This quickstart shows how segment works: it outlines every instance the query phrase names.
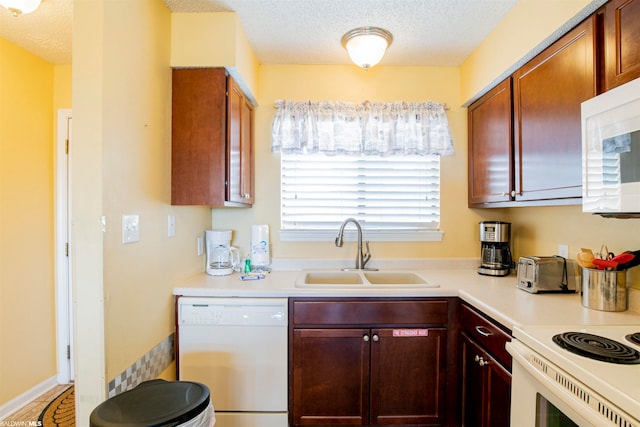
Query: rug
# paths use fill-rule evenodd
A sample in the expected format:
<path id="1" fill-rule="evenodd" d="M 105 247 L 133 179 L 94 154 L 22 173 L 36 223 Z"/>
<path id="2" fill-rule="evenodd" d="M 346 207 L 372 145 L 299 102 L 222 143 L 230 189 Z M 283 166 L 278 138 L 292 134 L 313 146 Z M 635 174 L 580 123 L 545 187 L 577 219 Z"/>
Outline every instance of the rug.
<path id="1" fill-rule="evenodd" d="M 40 427 L 75 427 L 75 404 L 74 387 L 72 386 L 56 397 L 53 401 L 49 403 L 40 415 L 38 419 Z"/>

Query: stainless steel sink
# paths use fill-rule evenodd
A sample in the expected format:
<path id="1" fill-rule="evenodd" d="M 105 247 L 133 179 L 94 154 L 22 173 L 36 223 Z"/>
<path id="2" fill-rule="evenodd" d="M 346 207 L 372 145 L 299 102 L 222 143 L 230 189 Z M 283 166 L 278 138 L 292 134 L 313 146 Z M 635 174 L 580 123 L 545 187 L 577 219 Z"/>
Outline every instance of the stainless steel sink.
<path id="1" fill-rule="evenodd" d="M 330 270 L 307 270 L 301 272 L 296 279 L 295 287 L 314 288 L 320 289 L 327 288 L 347 289 L 400 288 L 438 288 L 439 285 L 430 283 L 423 277 L 417 273 L 406 271 L 352 271 Z"/>

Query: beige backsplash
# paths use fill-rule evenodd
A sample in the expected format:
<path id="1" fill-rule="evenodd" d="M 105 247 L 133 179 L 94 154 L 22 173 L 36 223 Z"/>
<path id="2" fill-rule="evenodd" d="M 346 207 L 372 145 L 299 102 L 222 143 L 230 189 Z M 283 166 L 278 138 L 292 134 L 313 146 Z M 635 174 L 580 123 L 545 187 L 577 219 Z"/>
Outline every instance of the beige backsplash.
<path id="1" fill-rule="evenodd" d="M 590 248 L 595 252 L 600 250 L 602 245 L 606 245 L 611 252 L 618 253 L 628 250 L 640 250 L 640 219 L 608 219 L 595 215 L 583 213 L 580 205 L 576 206 L 512 208 L 505 210 L 506 220 L 512 222 L 513 246 L 514 257 L 534 255 L 552 255 L 557 254 L 559 244 L 565 244 L 569 246 L 569 258 L 574 259 L 581 248 Z M 627 281 L 629 286 L 640 290 L 640 266 L 628 270 Z"/>

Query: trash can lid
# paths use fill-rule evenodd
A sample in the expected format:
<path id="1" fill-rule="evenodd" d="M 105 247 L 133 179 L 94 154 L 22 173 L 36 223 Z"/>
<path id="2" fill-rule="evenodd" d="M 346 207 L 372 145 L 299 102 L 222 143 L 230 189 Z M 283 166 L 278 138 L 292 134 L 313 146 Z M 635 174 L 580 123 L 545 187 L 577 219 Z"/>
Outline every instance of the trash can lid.
<path id="1" fill-rule="evenodd" d="M 205 410 L 210 402 L 210 393 L 208 387 L 202 383 L 179 381 L 151 380 L 142 383 L 135 388 L 108 399 L 93 410 L 90 416 L 90 427 L 97 427 L 167 427 L 176 426 L 194 418 Z"/>

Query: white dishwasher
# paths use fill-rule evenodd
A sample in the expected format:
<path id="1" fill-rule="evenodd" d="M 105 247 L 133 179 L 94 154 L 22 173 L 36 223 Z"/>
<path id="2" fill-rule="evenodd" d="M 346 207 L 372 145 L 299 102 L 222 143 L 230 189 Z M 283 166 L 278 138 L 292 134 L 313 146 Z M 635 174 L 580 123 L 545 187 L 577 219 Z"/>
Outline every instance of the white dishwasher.
<path id="1" fill-rule="evenodd" d="M 288 426 L 287 396 L 287 298 L 213 298 L 179 297 L 178 302 L 178 380 L 202 382 L 209 387 L 216 418 L 216 427 L 284 427 Z"/>

